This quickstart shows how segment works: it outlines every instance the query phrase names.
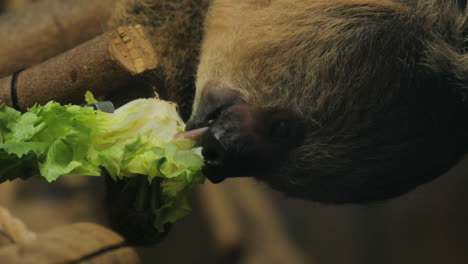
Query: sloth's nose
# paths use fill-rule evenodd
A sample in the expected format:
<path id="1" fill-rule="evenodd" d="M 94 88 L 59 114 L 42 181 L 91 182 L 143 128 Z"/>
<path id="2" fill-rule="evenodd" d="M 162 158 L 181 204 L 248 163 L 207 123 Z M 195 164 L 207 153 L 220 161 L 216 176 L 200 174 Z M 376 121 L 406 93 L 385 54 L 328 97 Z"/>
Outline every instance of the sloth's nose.
<path id="1" fill-rule="evenodd" d="M 199 128 L 211 126 L 211 125 L 223 111 L 233 105 L 239 104 L 243 102 L 239 92 L 225 87 L 222 83 L 216 82 L 210 82 L 202 89 L 200 97 L 197 102 L 191 117 L 189 121 L 187 122 L 186 131 L 193 130 Z"/>

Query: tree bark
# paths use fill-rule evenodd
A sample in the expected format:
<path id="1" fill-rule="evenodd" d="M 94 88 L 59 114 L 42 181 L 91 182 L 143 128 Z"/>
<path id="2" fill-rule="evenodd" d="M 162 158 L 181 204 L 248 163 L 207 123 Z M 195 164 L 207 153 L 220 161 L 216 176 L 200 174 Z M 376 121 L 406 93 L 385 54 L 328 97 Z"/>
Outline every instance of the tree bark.
<path id="1" fill-rule="evenodd" d="M 132 75 L 137 75 L 155 68 L 158 64 L 158 60 L 148 37 L 140 25 L 121 27 L 112 32 L 106 33 L 60 55 L 24 71 L 19 74 L 16 83 L 16 92 L 11 93 L 13 75 L 0 79 L 0 101 L 19 110 L 23 110 L 35 104 L 44 104 L 52 100 L 62 103 L 71 103 L 78 104 L 82 103 L 86 90 L 92 91 L 97 96 L 105 96 L 112 93 L 120 87 L 125 86 Z"/>
<path id="2" fill-rule="evenodd" d="M 0 16 L 0 35 L 3 39 L 0 43 L 0 77 L 6 76 L 18 70 L 32 66 L 67 50 L 102 33 L 103 27 L 109 18 L 112 11 L 115 0 L 44 0 L 6 13 Z"/>
<path id="3" fill-rule="evenodd" d="M 65 263 L 70 264 L 74 263 L 87 264 L 113 264 L 121 263 L 136 264 L 141 263 L 135 250 L 125 245 L 123 238 L 111 231 L 99 225 L 88 223 L 78 223 L 67 226 L 56 228 L 43 234 L 39 234 L 36 240 L 11 245 L 0 248 L 0 263 L 19 264 L 33 263 L 38 264 Z"/>

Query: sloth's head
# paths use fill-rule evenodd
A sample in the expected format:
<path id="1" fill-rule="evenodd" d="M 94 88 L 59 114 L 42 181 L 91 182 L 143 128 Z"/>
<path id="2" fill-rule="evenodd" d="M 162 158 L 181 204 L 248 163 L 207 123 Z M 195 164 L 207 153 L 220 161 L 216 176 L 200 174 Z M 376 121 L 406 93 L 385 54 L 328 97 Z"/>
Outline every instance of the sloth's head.
<path id="1" fill-rule="evenodd" d="M 427 1 L 427 5 L 412 2 L 414 6 L 406 6 L 388 1 L 367 0 L 345 1 L 315 0 L 237 1 L 217 0 L 207 15 L 206 30 L 197 77 L 197 92 L 192 115 L 187 130 L 209 127 L 200 140 L 206 160 L 204 171 L 209 179 L 216 182 L 228 177 L 251 176 L 261 180 L 290 196 L 326 202 L 362 202 L 389 198 L 403 193 L 444 173 L 462 158 L 468 147 L 468 116 L 462 91 L 467 88 L 468 58 L 464 53 L 468 44 L 463 39 L 466 17 L 462 17 L 461 9 L 446 1 Z"/>

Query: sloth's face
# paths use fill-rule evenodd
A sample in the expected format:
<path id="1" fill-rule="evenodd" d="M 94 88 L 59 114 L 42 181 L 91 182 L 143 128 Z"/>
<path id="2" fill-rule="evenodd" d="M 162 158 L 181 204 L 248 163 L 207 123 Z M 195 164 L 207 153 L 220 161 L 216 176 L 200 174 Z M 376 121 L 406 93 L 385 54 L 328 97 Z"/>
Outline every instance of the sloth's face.
<path id="1" fill-rule="evenodd" d="M 431 40 L 425 22 L 400 5 L 375 1 L 293 1 L 276 0 L 264 5 L 252 5 L 252 1 L 215 1 L 208 16 L 197 77 L 197 90 L 193 112 L 187 128 L 189 134 L 198 134 L 206 161 L 204 171 L 207 177 L 215 183 L 228 177 L 251 176 L 260 179 L 287 195 L 326 202 L 363 202 L 393 197 L 440 175 L 456 163 L 466 151 L 467 142 L 464 107 L 448 87 L 448 77 L 425 69 L 426 46 Z"/>

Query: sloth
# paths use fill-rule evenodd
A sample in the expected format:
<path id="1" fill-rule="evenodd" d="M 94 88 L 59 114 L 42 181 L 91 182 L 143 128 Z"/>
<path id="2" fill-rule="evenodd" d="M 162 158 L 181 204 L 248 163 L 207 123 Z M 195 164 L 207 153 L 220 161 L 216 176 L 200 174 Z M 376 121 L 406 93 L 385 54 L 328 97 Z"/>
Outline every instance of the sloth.
<path id="1" fill-rule="evenodd" d="M 194 103 L 184 136 L 197 139 L 205 159 L 204 174 L 215 183 L 231 177 L 254 177 L 290 197 L 329 203 L 365 203 L 398 196 L 441 175 L 460 161 L 468 150 L 468 120 L 466 91 L 468 84 L 468 26 L 465 0 L 224 0 L 202 1 L 176 0 L 126 0 L 120 6 L 110 24 L 137 23 L 145 25 L 154 37 L 153 43 L 161 58 L 161 66 L 147 79 L 156 86 L 163 87 L 159 92 L 162 98 L 178 102 L 185 119 Z"/>

